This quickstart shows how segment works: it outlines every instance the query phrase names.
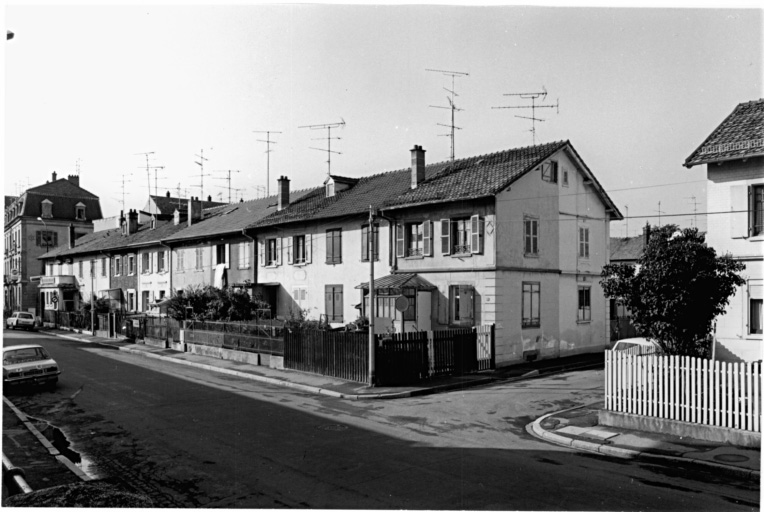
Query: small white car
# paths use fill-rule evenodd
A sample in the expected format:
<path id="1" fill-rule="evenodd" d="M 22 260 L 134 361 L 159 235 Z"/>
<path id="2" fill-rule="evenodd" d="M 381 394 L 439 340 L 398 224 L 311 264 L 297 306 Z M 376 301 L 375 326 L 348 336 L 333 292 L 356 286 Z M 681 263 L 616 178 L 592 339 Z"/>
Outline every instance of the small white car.
<path id="1" fill-rule="evenodd" d="M 618 340 L 613 347 L 611 351 L 623 352 L 634 355 L 662 355 L 663 351 L 659 344 L 654 340 L 642 337 L 641 337 Z"/>
<path id="2" fill-rule="evenodd" d="M 35 326 L 35 320 L 34 316 L 30 313 L 26 312 L 17 312 L 12 313 L 11 317 L 7 318 L 6 323 L 7 328 L 14 329 L 21 328 L 30 330 L 34 330 Z"/>
<path id="3" fill-rule="evenodd" d="M 26 344 L 3 347 L 3 380 L 5 386 L 24 383 L 41 384 L 55 386 L 61 371 L 56 363 L 42 346 L 34 344 Z"/>

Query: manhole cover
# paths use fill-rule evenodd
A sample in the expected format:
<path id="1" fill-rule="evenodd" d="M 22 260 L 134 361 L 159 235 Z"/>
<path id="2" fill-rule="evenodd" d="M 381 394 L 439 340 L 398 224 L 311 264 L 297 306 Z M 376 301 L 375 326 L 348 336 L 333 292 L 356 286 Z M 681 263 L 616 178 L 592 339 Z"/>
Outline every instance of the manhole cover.
<path id="1" fill-rule="evenodd" d="M 343 431 L 348 429 L 349 428 L 345 425 L 339 424 L 330 424 L 326 425 L 323 425 L 318 427 L 318 429 L 328 431 Z"/>
<path id="2" fill-rule="evenodd" d="M 747 457 L 742 455 L 730 454 L 722 454 L 712 457 L 716 460 L 722 462 L 745 462 L 751 459 Z"/>

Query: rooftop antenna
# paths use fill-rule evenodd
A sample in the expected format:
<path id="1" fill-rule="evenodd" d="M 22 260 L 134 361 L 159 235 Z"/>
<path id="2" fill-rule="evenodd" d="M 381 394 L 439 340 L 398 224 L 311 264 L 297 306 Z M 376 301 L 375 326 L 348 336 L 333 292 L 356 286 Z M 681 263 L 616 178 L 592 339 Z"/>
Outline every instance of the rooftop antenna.
<path id="1" fill-rule="evenodd" d="M 312 147 L 309 149 L 313 149 L 327 152 L 328 156 L 327 165 L 328 163 L 328 175 L 331 175 L 331 153 L 342 154 L 341 152 L 331 150 L 331 139 L 341 140 L 341 137 L 332 137 L 331 132 L 332 128 L 339 128 L 344 127 L 346 123 L 342 117 L 341 122 L 335 123 L 299 126 L 298 128 L 307 128 L 313 130 L 327 129 L 327 134 L 326 138 L 327 142 L 327 149 L 317 148 Z M 323 140 L 322 138 L 320 139 L 310 139 L 313 140 Z"/>
<path id="2" fill-rule="evenodd" d="M 78 157 L 75 163 L 75 168 L 76 174 L 79 178 L 80 174 L 80 165 L 82 161 L 81 158 Z"/>
<path id="3" fill-rule="evenodd" d="M 212 171 L 215 172 L 225 172 L 227 173 L 227 177 L 216 177 L 212 179 L 218 179 L 227 180 L 228 184 L 227 186 L 228 190 L 228 203 L 231 203 L 231 174 L 232 172 L 237 173 L 242 172 L 239 170 L 223 170 L 219 171 Z"/>
<path id="4" fill-rule="evenodd" d="M 200 187 L 201 191 L 200 196 L 203 201 L 204 195 L 203 191 L 204 189 L 204 176 L 210 176 L 210 174 L 204 174 L 204 162 L 209 160 L 203 156 L 204 152 L 203 148 L 202 148 L 199 155 L 194 155 L 200 160 L 194 162 L 200 166 Z"/>
<path id="5" fill-rule="evenodd" d="M 444 90 L 450 93 L 450 97 L 447 95 L 448 107 L 444 106 L 428 105 L 432 108 L 450 109 L 451 113 L 451 121 L 450 125 L 439 123 L 437 125 L 450 128 L 450 134 L 442 134 L 439 136 L 446 136 L 451 138 L 451 150 L 450 159 L 453 164 L 455 157 L 455 129 L 462 129 L 462 128 L 455 126 L 455 112 L 464 110 L 456 107 L 454 100 L 458 95 L 455 91 L 455 78 L 469 76 L 469 73 L 463 72 L 440 70 L 430 69 L 426 69 L 426 71 L 441 73 L 447 76 L 451 76 L 451 89 L 443 87 Z"/>
<path id="6" fill-rule="evenodd" d="M 661 210 L 661 201 L 658 201 L 658 207 L 657 211 L 658 215 L 658 225 L 660 228 L 661 224 L 661 214 L 664 213 L 666 213 Z"/>
<path id="7" fill-rule="evenodd" d="M 628 214 L 629 209 L 629 205 L 627 204 L 625 205 L 626 215 L 626 219 L 625 217 L 626 223 L 626 238 L 630 237 L 629 236 L 628 222 L 629 216 L 629 212 Z"/>
<path id="8" fill-rule="evenodd" d="M 133 175 L 132 173 L 128 174 L 124 173 L 122 173 L 121 184 L 122 198 L 121 202 L 122 206 L 122 210 L 124 213 L 125 207 L 125 193 L 126 195 L 125 188 L 125 183 L 128 182 L 128 183 L 132 180 L 126 180 L 126 177 L 129 177 Z M 129 195 L 129 192 L 126 193 Z"/>
<path id="9" fill-rule="evenodd" d="M 530 108 L 532 112 L 530 117 L 518 115 L 515 115 L 515 117 L 532 121 L 532 126 L 531 131 L 533 138 L 533 145 L 536 146 L 536 133 L 535 122 L 544 122 L 545 120 L 536 117 L 535 110 L 543 108 L 555 108 L 559 115 L 559 98 L 555 105 L 536 105 L 536 99 L 540 98 L 543 102 L 547 95 L 546 88 L 542 86 L 542 92 L 513 93 L 503 94 L 505 96 L 516 96 L 526 100 L 531 99 L 531 106 L 524 105 L 518 106 L 506 106 L 492 107 L 492 109 L 526 109 Z"/>
<path id="10" fill-rule="evenodd" d="M 255 190 L 256 198 L 260 198 L 262 194 L 266 194 L 266 188 L 261 185 L 256 185 L 254 186 Z"/>
<path id="11" fill-rule="evenodd" d="M 267 130 L 265 131 L 253 131 L 253 133 L 266 133 L 266 140 L 258 139 L 256 140 L 258 141 L 266 143 L 267 164 L 267 171 L 266 188 L 268 196 L 269 194 L 269 186 L 270 182 L 269 173 L 270 151 L 271 153 L 270 144 L 276 144 L 276 142 L 270 140 L 270 133 L 279 134 L 283 133 L 279 131 L 273 131 Z"/>
<path id="12" fill-rule="evenodd" d="M 693 204 L 693 224 L 692 226 L 696 228 L 698 227 L 697 222 L 697 206 L 699 202 L 697 201 L 696 196 L 693 195 L 685 199 L 690 199 Z"/>

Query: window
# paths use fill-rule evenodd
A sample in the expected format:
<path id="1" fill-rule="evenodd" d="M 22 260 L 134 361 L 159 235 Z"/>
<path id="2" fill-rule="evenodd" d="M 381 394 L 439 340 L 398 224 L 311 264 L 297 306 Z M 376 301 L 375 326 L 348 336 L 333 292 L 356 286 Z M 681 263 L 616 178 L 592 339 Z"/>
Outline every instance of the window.
<path id="1" fill-rule="evenodd" d="M 526 256 L 530 255 L 534 256 L 538 255 L 538 228 L 539 220 L 534 218 L 525 217 L 524 222 L 524 252 Z"/>
<path id="2" fill-rule="evenodd" d="M 568 187 L 569 185 L 568 174 L 568 170 L 566 169 L 564 169 L 562 175 L 562 184 L 564 187 Z"/>
<path id="3" fill-rule="evenodd" d="M 749 322 L 749 330 L 750 334 L 762 334 L 762 305 L 763 301 L 760 297 L 759 299 L 750 299 Z"/>
<path id="4" fill-rule="evenodd" d="M 325 285 L 325 312 L 328 322 L 343 322 L 343 285 Z"/>
<path id="5" fill-rule="evenodd" d="M 83 261 L 79 261 L 78 264 L 78 277 L 82 278 L 83 276 Z"/>
<path id="6" fill-rule="evenodd" d="M 764 234 L 764 186 L 758 185 L 760 186 L 753 186 L 751 191 L 753 204 L 751 209 L 753 218 L 752 227 L 752 236 Z"/>
<path id="7" fill-rule="evenodd" d="M 107 269 L 108 261 L 106 258 L 102 258 L 101 261 L 101 276 L 106 278 L 107 274 Z"/>
<path id="8" fill-rule="evenodd" d="M 415 288 L 403 288 L 402 295 L 406 297 L 408 300 L 409 307 L 403 312 L 403 319 L 407 321 L 416 321 L 417 319 L 416 312 L 417 314 L 417 307 L 416 303 L 417 295 Z"/>
<path id="9" fill-rule="evenodd" d="M 164 299 L 166 294 L 165 290 L 160 290 L 159 293 L 159 299 L 160 301 Z"/>
<path id="10" fill-rule="evenodd" d="M 165 262 L 166 256 L 166 252 L 164 251 L 159 251 L 157 254 L 157 272 L 164 272 L 165 270 L 166 263 Z"/>
<path id="11" fill-rule="evenodd" d="M 121 275 L 121 269 L 122 259 L 120 256 L 116 256 L 113 261 L 114 265 L 114 273 L 113 271 L 114 276 L 118 276 Z"/>
<path id="12" fill-rule="evenodd" d="M 216 264 L 223 264 L 227 263 L 227 259 L 226 255 L 227 251 L 227 244 L 217 244 L 216 247 Z"/>
<path id="13" fill-rule="evenodd" d="M 134 255 L 130 255 L 127 257 L 128 265 L 128 275 L 134 275 L 135 273 L 135 259 Z"/>
<path id="14" fill-rule="evenodd" d="M 250 256 L 252 251 L 251 246 L 251 242 L 240 242 L 238 245 L 238 268 L 243 269 L 249 268 L 251 264 L 251 258 Z"/>
<path id="15" fill-rule="evenodd" d="M 141 294 L 141 307 L 143 312 L 145 312 L 149 311 L 149 306 L 150 292 L 148 291 L 142 291 Z"/>
<path id="16" fill-rule="evenodd" d="M 291 242 L 291 249 L 290 254 L 292 259 L 291 264 L 302 264 L 306 263 L 306 235 L 298 235 L 292 237 Z"/>
<path id="17" fill-rule="evenodd" d="M 334 182 L 331 181 L 326 184 L 326 197 L 333 197 L 335 194 L 335 186 Z"/>
<path id="18" fill-rule="evenodd" d="M 85 214 L 85 205 L 81 204 L 76 205 L 75 208 L 75 216 L 76 220 L 84 220 L 86 219 Z"/>
<path id="19" fill-rule="evenodd" d="M 405 256 L 409 257 L 414 256 L 423 256 L 424 227 L 422 223 L 411 223 L 405 225 L 406 249 Z"/>
<path id="20" fill-rule="evenodd" d="M 577 318 L 579 322 L 587 322 L 591 321 L 591 291 L 590 287 L 579 287 L 578 290 L 578 318 Z"/>
<path id="21" fill-rule="evenodd" d="M 127 295 L 127 305 L 128 311 L 135 311 L 136 307 L 136 300 L 135 291 L 131 290 L 128 290 Z"/>
<path id="22" fill-rule="evenodd" d="M 57 233 L 53 231 L 36 231 L 36 245 L 39 247 L 45 247 L 46 251 L 58 245 Z"/>
<path id="23" fill-rule="evenodd" d="M 522 287 L 522 327 L 540 327 L 540 283 L 536 282 L 523 282 Z"/>
<path id="24" fill-rule="evenodd" d="M 369 224 L 362 226 L 361 235 L 362 233 L 361 261 L 369 261 Z M 379 225 L 375 223 L 372 230 L 372 252 L 374 261 L 379 261 L 379 256 L 378 237 Z"/>
<path id="25" fill-rule="evenodd" d="M 341 239 L 342 231 L 340 227 L 336 229 L 331 229 L 326 231 L 326 264 L 337 264 L 342 262 L 342 237 Z"/>
<path id="26" fill-rule="evenodd" d="M 558 183 L 558 162 L 554 161 L 551 161 L 547 164 L 542 165 L 542 180 L 547 181 L 551 183 Z"/>
<path id="27" fill-rule="evenodd" d="M 52 209 L 53 203 L 47 199 L 46 199 L 41 202 L 42 217 L 44 218 L 48 218 L 52 217 Z"/>
<path id="28" fill-rule="evenodd" d="M 462 219 L 451 220 L 451 224 L 453 233 L 453 239 L 452 254 L 469 254 L 471 251 L 470 240 L 471 242 L 471 230 L 470 219 L 466 218 Z"/>
<path id="29" fill-rule="evenodd" d="M 292 295 L 295 302 L 300 309 L 304 309 L 306 304 L 307 296 L 307 291 L 308 293 L 307 287 L 302 286 L 298 287 L 293 287 L 292 291 Z"/>
<path id="30" fill-rule="evenodd" d="M 579 227 L 579 252 L 578 254 L 580 258 L 589 258 L 589 227 Z"/>
<path id="31" fill-rule="evenodd" d="M 449 287 L 450 292 L 449 303 L 451 324 L 463 326 L 469 326 L 474 325 L 474 288 L 470 285 L 453 285 Z"/>
<path id="32" fill-rule="evenodd" d="M 141 256 L 141 270 L 143 274 L 147 274 L 151 272 L 150 255 L 149 253 L 142 253 Z"/>
<path id="33" fill-rule="evenodd" d="M 195 269 L 198 270 L 202 270 L 203 268 L 203 249 L 202 247 L 199 247 L 195 248 Z"/>
<path id="34" fill-rule="evenodd" d="M 184 258 L 185 254 L 185 250 L 179 248 L 176 252 L 176 270 L 183 273 L 185 266 Z"/>
<path id="35" fill-rule="evenodd" d="M 266 256 L 266 266 L 274 266 L 278 265 L 279 260 L 278 247 L 278 239 L 274 238 L 266 240 L 267 247 Z"/>

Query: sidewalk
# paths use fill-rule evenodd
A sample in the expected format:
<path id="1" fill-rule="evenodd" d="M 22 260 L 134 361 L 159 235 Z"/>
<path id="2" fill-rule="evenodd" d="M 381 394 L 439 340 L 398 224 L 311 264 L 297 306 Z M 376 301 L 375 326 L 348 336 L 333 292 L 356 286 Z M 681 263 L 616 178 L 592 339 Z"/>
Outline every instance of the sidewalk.
<path id="1" fill-rule="evenodd" d="M 761 449 L 746 448 L 670 435 L 598 425 L 598 411 L 604 407 L 604 401 L 544 415 L 525 427 L 529 433 L 551 443 L 582 451 L 667 465 L 677 466 L 704 471 L 719 472 L 743 479 L 758 482 L 760 478 Z"/>

